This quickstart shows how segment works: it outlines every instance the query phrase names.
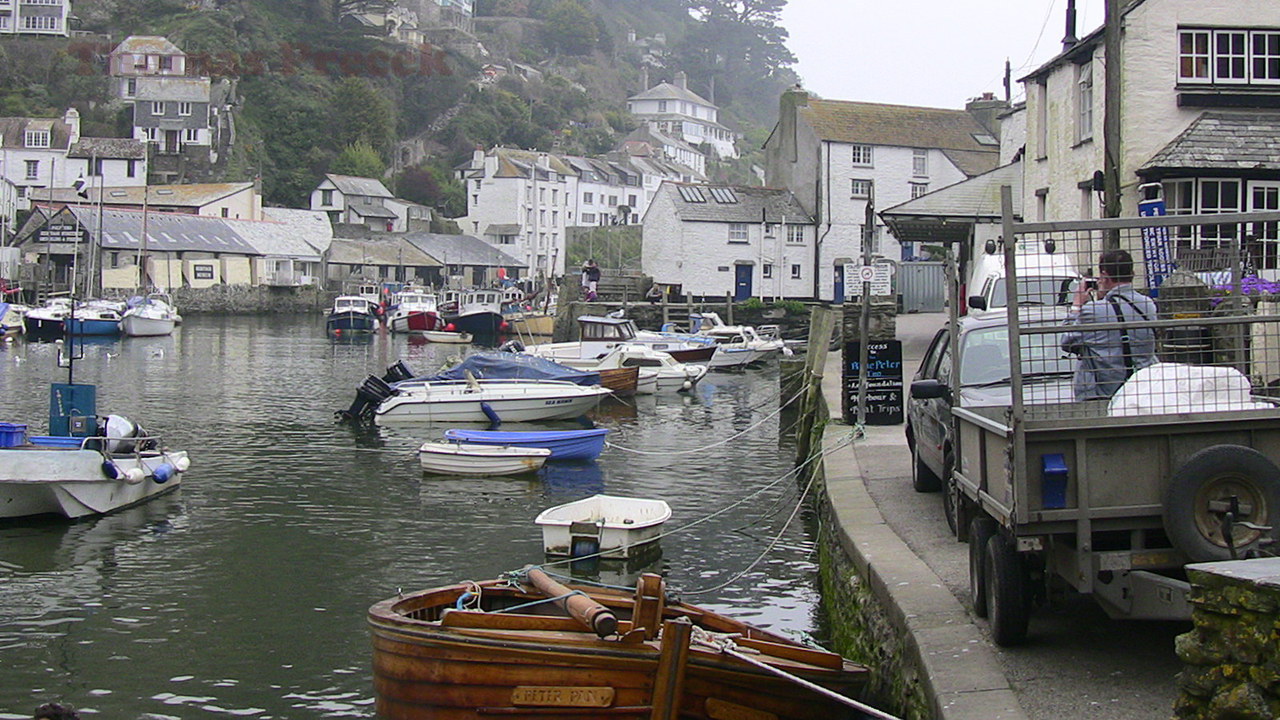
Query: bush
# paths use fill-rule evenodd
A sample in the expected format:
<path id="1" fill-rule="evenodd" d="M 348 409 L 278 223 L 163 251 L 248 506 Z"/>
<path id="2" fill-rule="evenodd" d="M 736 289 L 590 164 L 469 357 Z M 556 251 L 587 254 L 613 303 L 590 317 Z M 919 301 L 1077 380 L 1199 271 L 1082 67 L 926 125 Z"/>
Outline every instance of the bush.
<path id="1" fill-rule="evenodd" d="M 752 297 L 741 303 L 741 307 L 745 310 L 750 310 L 755 311 L 762 310 L 766 307 L 764 302 L 760 298 Z"/>
<path id="2" fill-rule="evenodd" d="M 782 309 L 791 315 L 797 315 L 804 314 L 806 310 L 806 306 L 801 302 L 797 300 L 784 300 L 773 303 L 774 308 Z"/>

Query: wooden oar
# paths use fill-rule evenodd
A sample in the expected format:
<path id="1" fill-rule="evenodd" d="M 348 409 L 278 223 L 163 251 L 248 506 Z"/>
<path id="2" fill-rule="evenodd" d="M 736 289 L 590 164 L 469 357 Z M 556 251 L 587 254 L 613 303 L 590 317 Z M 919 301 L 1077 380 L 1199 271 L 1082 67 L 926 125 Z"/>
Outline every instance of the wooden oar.
<path id="1" fill-rule="evenodd" d="M 550 577 L 542 570 L 530 567 L 527 571 L 528 580 L 540 591 L 551 597 L 559 598 L 554 602 L 573 617 L 602 638 L 616 634 L 618 622 L 614 614 L 606 608 L 585 595 L 574 592 Z"/>

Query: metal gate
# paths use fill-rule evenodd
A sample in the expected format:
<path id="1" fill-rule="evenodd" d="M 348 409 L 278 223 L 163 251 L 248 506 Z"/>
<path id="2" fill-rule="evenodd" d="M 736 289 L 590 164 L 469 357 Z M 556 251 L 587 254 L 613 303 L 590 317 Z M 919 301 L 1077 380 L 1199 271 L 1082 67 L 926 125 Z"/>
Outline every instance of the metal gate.
<path id="1" fill-rule="evenodd" d="M 904 262 L 897 265 L 897 284 L 904 313 L 923 312 L 939 312 L 945 310 L 946 292 L 946 284 L 945 263 L 940 261 L 926 261 L 922 262 Z"/>

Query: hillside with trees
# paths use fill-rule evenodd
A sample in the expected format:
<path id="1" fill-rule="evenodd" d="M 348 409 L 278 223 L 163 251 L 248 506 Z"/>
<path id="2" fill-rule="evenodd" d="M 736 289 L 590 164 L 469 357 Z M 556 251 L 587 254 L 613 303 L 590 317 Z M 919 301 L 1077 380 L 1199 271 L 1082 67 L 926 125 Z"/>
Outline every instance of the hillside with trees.
<path id="1" fill-rule="evenodd" d="M 81 111 L 86 135 L 128 135 L 129 111 L 110 101 L 104 61 L 113 44 L 129 35 L 165 35 L 185 51 L 198 73 L 236 81 L 236 144 L 217 169 L 221 180 L 262 179 L 266 201 L 278 205 L 301 206 L 325 171 L 383 178 L 398 195 L 442 209 L 448 217 L 465 212 L 465 196 L 450 171 L 477 147 L 508 146 L 586 155 L 607 152 L 634 127 L 624 99 L 683 70 L 689 76 L 689 88 L 722 107 L 721 122 L 744 134 L 741 160 L 709 169 L 714 179 L 750 182 L 750 167 L 774 120 L 779 93 L 797 80 L 779 16 L 786 0 L 476 0 L 472 52 L 410 46 L 386 37 L 385 31 L 347 22 L 349 12 L 384 13 L 391 0 L 78 0 L 75 9 L 81 35 L 70 39 L 11 39 L 0 42 L 0 115 L 59 115 L 72 104 Z M 481 83 L 486 64 L 535 68 L 528 78 L 513 73 Z M 405 164 L 406 142 L 419 150 L 420 161 Z"/>

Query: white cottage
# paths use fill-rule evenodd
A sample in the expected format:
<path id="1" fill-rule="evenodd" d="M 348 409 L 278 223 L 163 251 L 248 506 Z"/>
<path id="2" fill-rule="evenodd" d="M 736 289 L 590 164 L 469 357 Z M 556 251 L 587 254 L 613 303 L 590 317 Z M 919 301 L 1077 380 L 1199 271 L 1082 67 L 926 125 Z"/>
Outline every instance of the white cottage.
<path id="1" fill-rule="evenodd" d="M 813 257 L 815 246 L 815 225 L 791 191 L 771 188 L 663 182 L 643 218 L 642 271 L 676 293 L 702 298 L 721 298 L 731 294 L 737 301 L 755 297 L 779 299 L 813 299 Z"/>

